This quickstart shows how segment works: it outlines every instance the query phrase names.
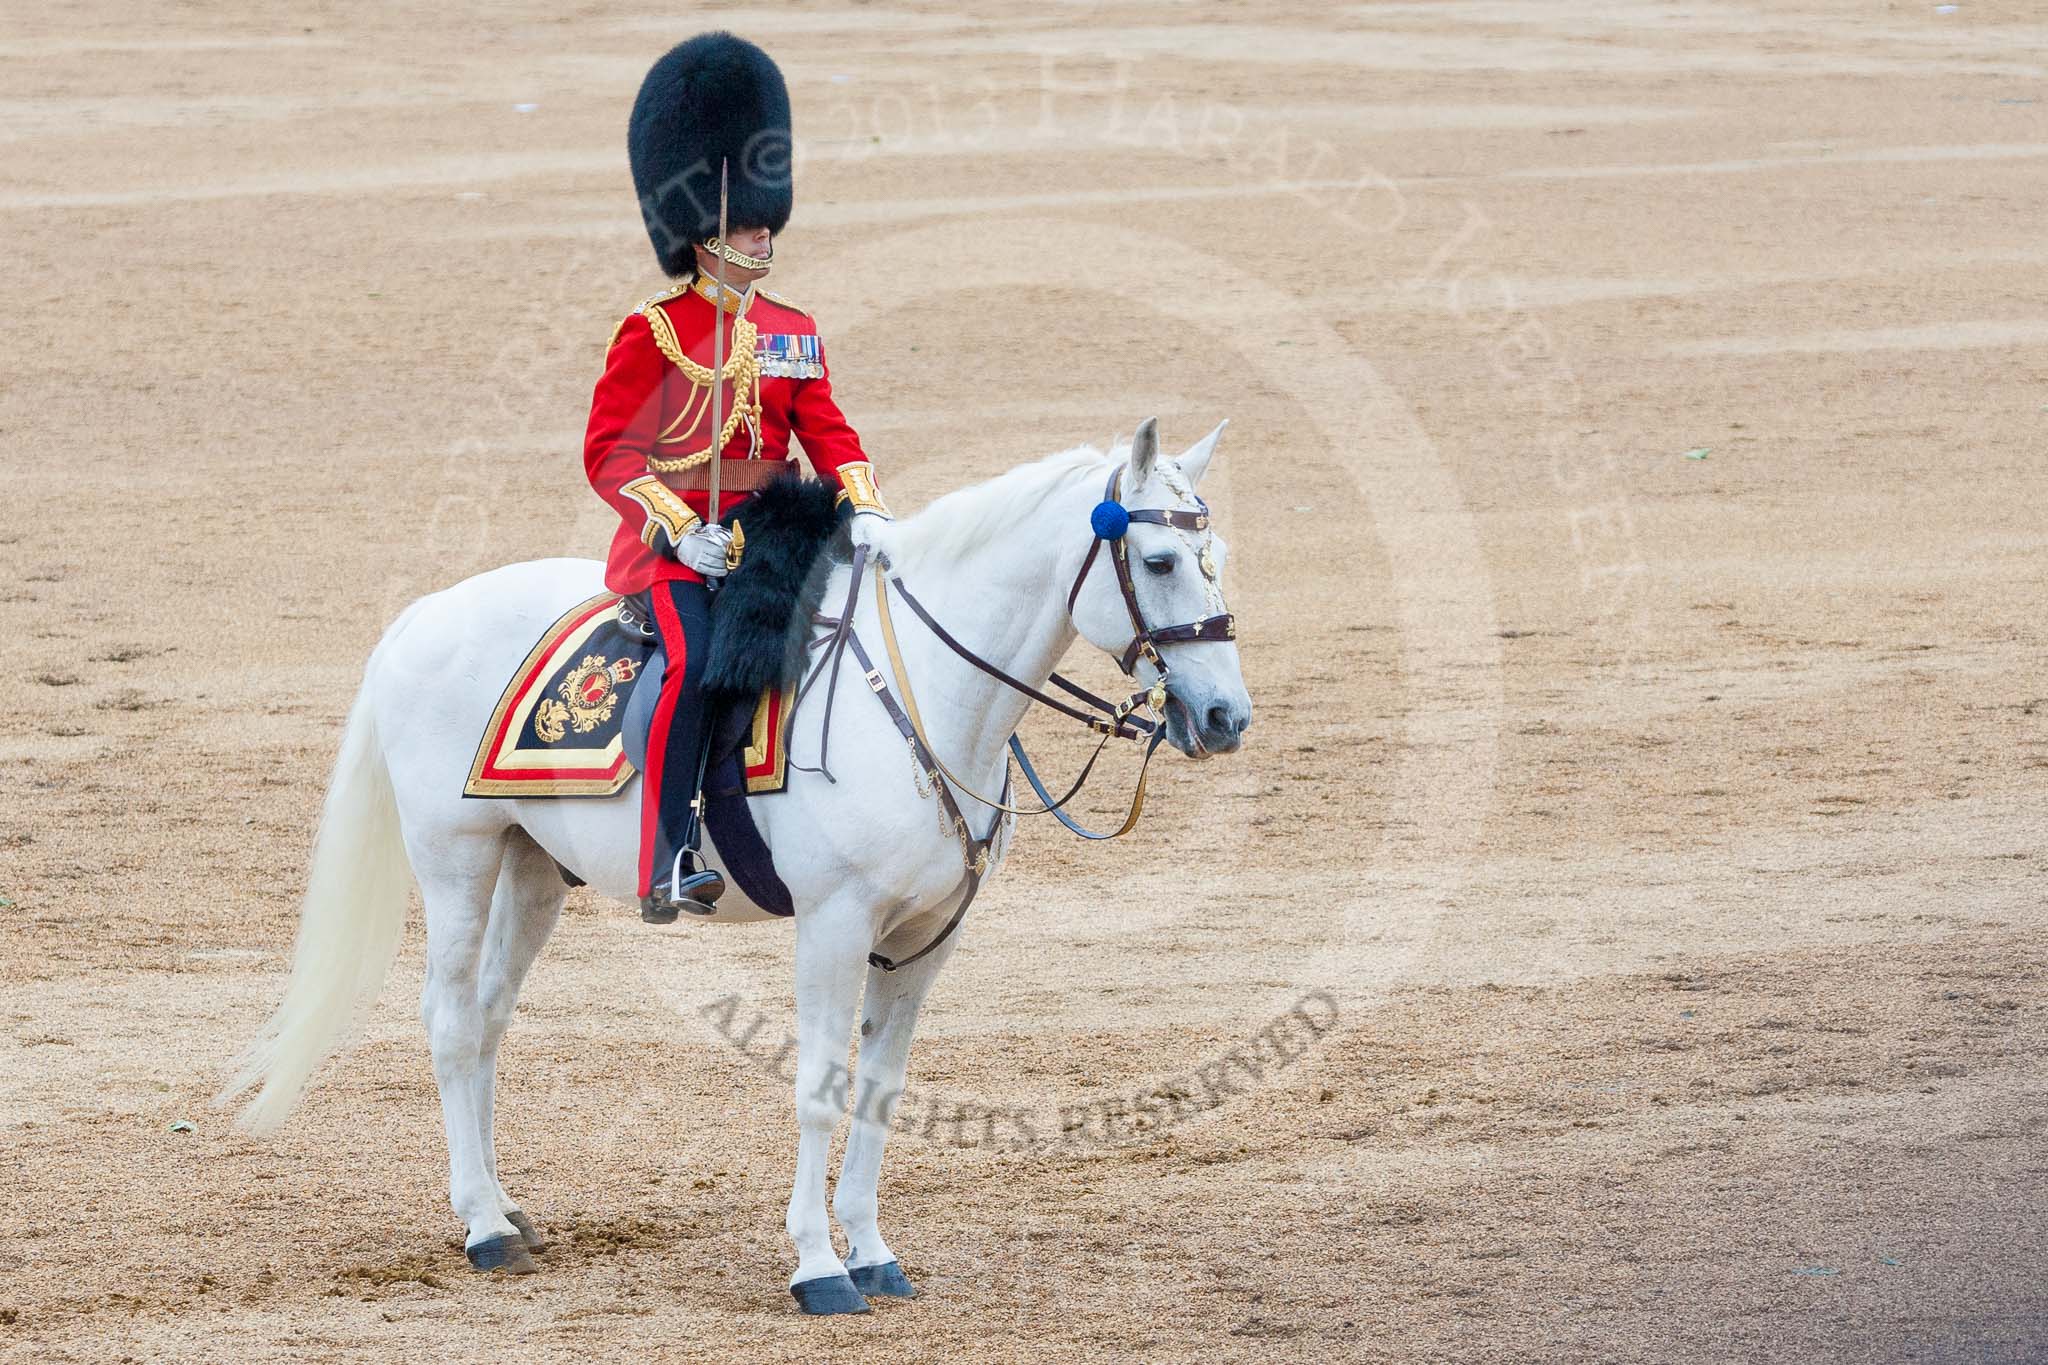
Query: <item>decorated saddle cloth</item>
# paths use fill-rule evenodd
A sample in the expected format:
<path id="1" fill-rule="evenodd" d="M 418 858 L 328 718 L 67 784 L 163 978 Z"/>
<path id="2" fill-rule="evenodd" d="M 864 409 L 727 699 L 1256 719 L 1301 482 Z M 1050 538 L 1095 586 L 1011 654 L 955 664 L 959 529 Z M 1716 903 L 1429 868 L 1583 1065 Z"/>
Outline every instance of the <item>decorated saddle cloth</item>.
<path id="1" fill-rule="evenodd" d="M 628 706 L 655 650 L 655 641 L 620 620 L 621 597 L 606 592 L 576 605 L 548 627 L 510 678 L 481 736 L 463 795 L 490 798 L 609 797 L 621 790 L 637 772 L 631 755 L 642 753 L 651 705 Z M 786 689 L 773 685 L 760 692 L 744 732 L 733 736 L 731 726 L 711 717 L 710 742 L 732 749 L 738 761 L 737 783 L 749 796 L 780 792 L 786 783 Z M 714 761 L 726 757 L 714 746 Z M 658 675 L 647 686 L 659 688 Z"/>
<path id="2" fill-rule="evenodd" d="M 792 902 L 749 810 L 749 799 L 784 790 L 793 699 L 807 663 L 806 641 L 833 566 L 847 558 L 844 525 L 851 512 L 822 481 L 787 478 L 754 493 L 726 522 L 744 519 L 746 548 L 741 565 L 715 596 L 703 678 L 709 760 L 704 787 L 706 830 L 734 880 L 754 904 L 774 914 L 793 915 Z M 576 605 L 550 625 L 510 677 L 479 742 L 463 794 L 479 798 L 610 797 L 632 780 L 650 728 L 662 660 L 656 642 L 622 614 L 623 599 L 606 592 Z"/>

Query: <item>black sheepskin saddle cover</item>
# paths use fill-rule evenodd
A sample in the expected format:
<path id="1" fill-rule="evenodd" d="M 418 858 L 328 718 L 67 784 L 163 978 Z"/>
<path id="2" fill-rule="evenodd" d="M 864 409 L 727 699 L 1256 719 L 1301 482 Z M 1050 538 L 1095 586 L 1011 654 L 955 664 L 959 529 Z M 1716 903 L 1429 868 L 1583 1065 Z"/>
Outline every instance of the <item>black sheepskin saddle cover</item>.
<path id="1" fill-rule="evenodd" d="M 804 673 L 811 618 L 818 611 L 832 566 L 849 559 L 849 541 L 843 530 L 852 509 L 837 502 L 837 489 L 821 481 L 789 477 L 768 485 L 724 520 L 726 525 L 740 524 L 744 543 L 740 567 L 725 579 L 713 598 L 712 626 L 703 681 L 705 700 L 713 712 L 729 707 L 751 708 L 765 690 L 793 685 Z"/>

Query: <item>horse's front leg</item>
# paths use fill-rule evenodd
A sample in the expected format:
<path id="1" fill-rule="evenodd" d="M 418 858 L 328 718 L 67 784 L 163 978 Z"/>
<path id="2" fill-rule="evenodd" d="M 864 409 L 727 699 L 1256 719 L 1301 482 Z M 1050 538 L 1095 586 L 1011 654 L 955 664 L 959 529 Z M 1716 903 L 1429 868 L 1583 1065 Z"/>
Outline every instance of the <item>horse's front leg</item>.
<path id="1" fill-rule="evenodd" d="M 926 956 L 895 971 L 870 968 L 862 1008 L 861 1039 L 853 1094 L 851 1131 L 833 1203 L 834 1214 L 847 1236 L 849 1274 L 855 1286 L 865 1295 L 909 1297 L 916 1292 L 878 1229 L 878 1181 L 890 1124 L 903 1090 L 912 1036 L 925 997 L 958 939 L 955 934 Z"/>
<path id="2" fill-rule="evenodd" d="M 848 1077 L 844 1062 L 872 936 L 871 920 L 864 906 L 844 895 L 828 901 L 798 923 L 795 971 L 798 1047 L 795 1093 L 799 1138 L 796 1174 L 785 1225 L 800 1257 L 789 1288 L 804 1312 L 814 1314 L 868 1312 L 867 1302 L 849 1278 L 833 1247 L 826 1203 L 827 1164 L 831 1137 L 847 1104 Z"/>

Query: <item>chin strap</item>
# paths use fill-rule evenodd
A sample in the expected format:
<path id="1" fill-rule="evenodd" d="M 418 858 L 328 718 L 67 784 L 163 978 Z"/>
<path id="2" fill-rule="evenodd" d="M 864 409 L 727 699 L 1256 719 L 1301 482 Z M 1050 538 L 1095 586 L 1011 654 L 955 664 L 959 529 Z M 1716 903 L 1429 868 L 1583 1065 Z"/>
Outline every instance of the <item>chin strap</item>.
<path id="1" fill-rule="evenodd" d="M 703 248 L 731 266 L 739 269 L 759 272 L 764 277 L 771 267 L 774 255 L 772 241 L 767 257 L 757 257 L 744 253 L 718 237 L 707 238 L 702 244 Z"/>

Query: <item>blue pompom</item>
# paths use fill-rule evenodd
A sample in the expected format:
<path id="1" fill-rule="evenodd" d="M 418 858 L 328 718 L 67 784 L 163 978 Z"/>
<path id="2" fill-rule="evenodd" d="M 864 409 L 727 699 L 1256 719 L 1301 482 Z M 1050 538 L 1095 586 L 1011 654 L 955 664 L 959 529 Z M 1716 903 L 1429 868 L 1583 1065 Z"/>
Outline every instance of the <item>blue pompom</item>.
<path id="1" fill-rule="evenodd" d="M 1101 539 L 1113 541 L 1121 539 L 1127 532 L 1130 520 L 1128 510 L 1118 501 L 1106 500 L 1097 504 L 1091 514 L 1091 525 L 1096 535 Z"/>

